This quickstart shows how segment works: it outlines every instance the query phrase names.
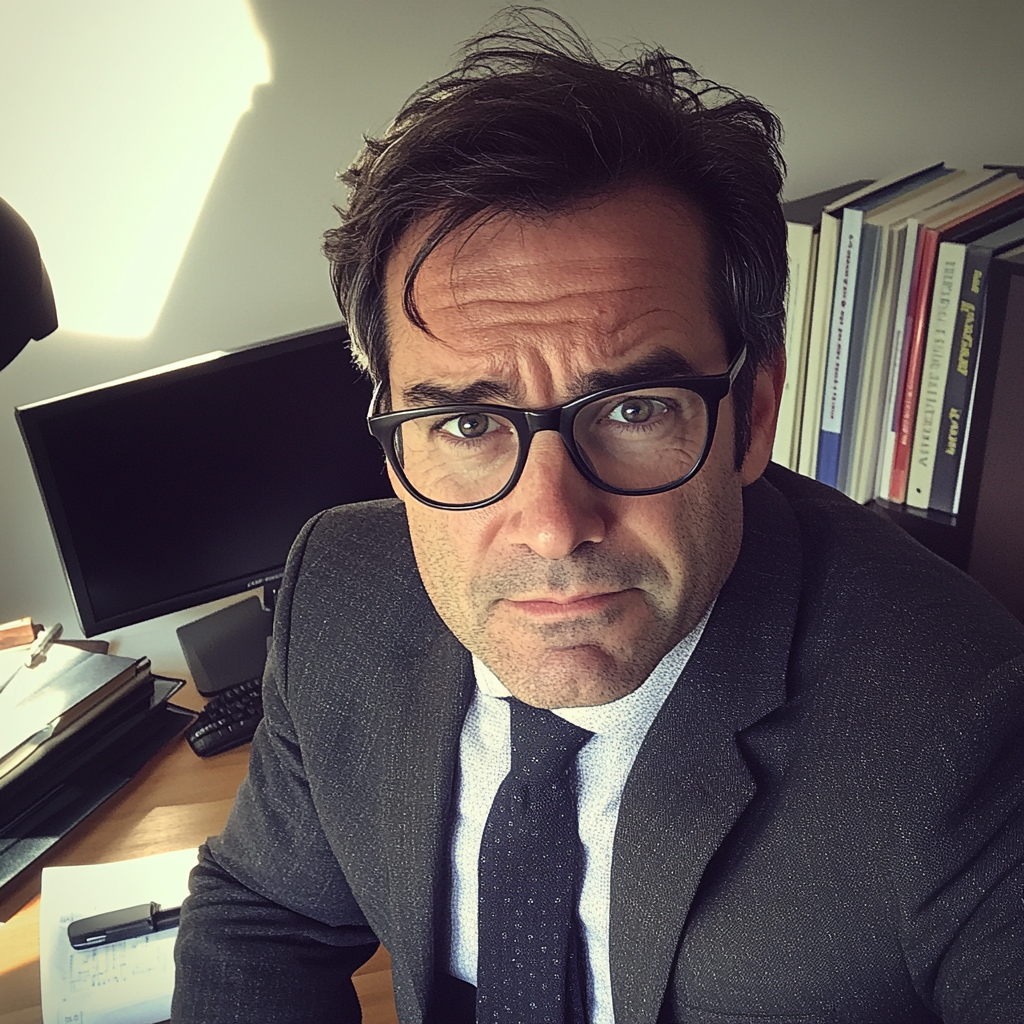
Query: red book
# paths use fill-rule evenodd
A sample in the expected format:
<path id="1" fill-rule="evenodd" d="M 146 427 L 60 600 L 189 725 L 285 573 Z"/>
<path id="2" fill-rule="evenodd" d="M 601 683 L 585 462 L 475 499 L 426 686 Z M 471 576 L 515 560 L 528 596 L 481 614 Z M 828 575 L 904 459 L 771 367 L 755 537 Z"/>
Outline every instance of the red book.
<path id="1" fill-rule="evenodd" d="M 997 218 L 1004 204 L 1008 220 L 1017 208 L 1012 201 L 1018 197 L 1024 197 L 1024 183 L 1015 175 L 1006 175 L 941 204 L 932 212 L 922 217 L 915 258 L 905 332 L 908 348 L 904 388 L 899 408 L 898 426 L 890 485 L 889 500 L 905 503 L 913 443 L 925 343 L 927 332 L 938 247 L 940 242 L 976 227 L 992 212 Z"/>

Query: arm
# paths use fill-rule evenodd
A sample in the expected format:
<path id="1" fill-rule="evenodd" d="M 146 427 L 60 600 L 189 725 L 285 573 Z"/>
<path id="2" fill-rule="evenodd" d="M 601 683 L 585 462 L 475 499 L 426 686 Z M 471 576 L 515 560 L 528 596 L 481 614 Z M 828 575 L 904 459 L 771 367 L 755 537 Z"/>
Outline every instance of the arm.
<path id="1" fill-rule="evenodd" d="M 932 786 L 918 790 L 929 795 L 915 807 L 904 807 L 906 845 L 899 884 L 903 892 L 904 949 L 918 988 L 946 1024 L 1017 1024 L 1024 1019 L 1024 698 L 1024 663 L 1019 659 L 992 672 L 976 686 L 965 684 L 954 712 L 958 735 L 941 748 L 924 751 L 915 773 Z M 950 764 L 965 769 L 954 782 Z"/>
<path id="2" fill-rule="evenodd" d="M 190 881 L 191 895 L 184 905 L 175 956 L 177 973 L 171 1019 L 178 1024 L 216 1024 L 221 1021 L 257 1021 L 279 1024 L 318 1024 L 322 1022 L 359 1022 L 362 1016 L 350 975 L 374 953 L 377 944 L 368 928 L 332 927 L 278 905 L 245 887 L 219 866 L 205 845 Z"/>
<path id="3" fill-rule="evenodd" d="M 324 832 L 311 792 L 287 698 L 291 603 L 313 521 L 302 531 L 289 557 L 274 625 L 274 639 L 264 678 L 264 718 L 253 741 L 248 775 L 241 786 L 223 834 L 210 838 L 190 879 L 191 896 L 185 901 L 175 952 L 177 974 L 171 1019 L 177 1024 L 259 1021 L 263 1024 L 313 1024 L 317 1022 L 359 1022 L 361 1017 L 350 974 L 372 955 L 378 943 L 352 893 Z"/>

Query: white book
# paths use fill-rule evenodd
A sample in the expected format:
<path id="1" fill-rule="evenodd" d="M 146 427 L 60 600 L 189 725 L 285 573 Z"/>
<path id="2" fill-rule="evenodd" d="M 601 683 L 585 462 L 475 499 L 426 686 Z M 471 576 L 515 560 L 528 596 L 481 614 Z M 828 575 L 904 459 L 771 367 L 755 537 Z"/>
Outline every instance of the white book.
<path id="1" fill-rule="evenodd" d="M 814 479 L 816 471 L 824 382 L 825 364 L 830 326 L 840 224 L 840 215 L 823 214 L 820 228 L 813 300 L 805 366 L 805 382 L 798 461 L 798 472 Z"/>
<path id="2" fill-rule="evenodd" d="M 840 229 L 828 348 L 826 358 L 819 442 L 819 453 L 816 474 L 817 479 L 835 487 L 838 480 L 840 447 L 848 362 L 850 349 L 849 344 L 860 254 L 864 210 L 851 205 L 844 210 Z"/>
<path id="3" fill-rule="evenodd" d="M 787 386 L 792 385 L 791 391 L 794 404 L 791 447 L 792 468 L 813 478 L 817 453 L 823 379 L 824 353 L 828 335 L 832 291 L 834 283 L 836 246 L 842 203 L 861 197 L 874 184 L 863 178 L 784 204 L 788 228 L 799 227 L 803 230 L 796 237 L 802 239 L 803 251 L 809 254 L 806 265 L 806 295 L 802 338 L 795 365 L 787 344 Z"/>
<path id="4" fill-rule="evenodd" d="M 818 237 L 816 225 L 788 222 L 787 227 L 787 246 L 789 269 L 786 303 L 785 346 L 787 365 L 786 376 L 780 403 L 772 459 L 777 463 L 793 470 L 797 470 L 806 375 L 807 348 L 812 306 L 812 292 L 817 259 Z"/>
<path id="5" fill-rule="evenodd" d="M 909 472 L 906 505 L 923 510 L 929 506 L 940 415 L 944 392 L 967 246 L 961 243 L 942 242 L 939 246 L 924 354 L 914 438 Z"/>
<path id="6" fill-rule="evenodd" d="M 880 233 L 871 288 L 872 294 L 868 310 L 856 405 L 853 411 L 850 444 L 849 472 L 843 489 L 848 496 L 862 504 L 873 498 L 881 420 L 881 411 L 889 366 L 889 345 L 891 338 L 892 291 L 894 286 L 893 231 L 886 225 Z"/>

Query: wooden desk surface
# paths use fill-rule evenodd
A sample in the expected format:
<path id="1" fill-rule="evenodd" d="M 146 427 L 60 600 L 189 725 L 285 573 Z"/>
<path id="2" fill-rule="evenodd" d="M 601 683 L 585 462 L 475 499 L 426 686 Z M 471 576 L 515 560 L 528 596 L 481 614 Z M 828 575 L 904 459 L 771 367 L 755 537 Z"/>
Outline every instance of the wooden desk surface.
<path id="1" fill-rule="evenodd" d="M 126 786 L 88 818 L 41 860 L 38 868 L 18 892 L 25 905 L 0 927 L 0 1024 L 42 1024 L 39 955 L 39 871 L 43 866 L 104 863 L 199 845 L 222 828 L 248 764 L 249 745 L 206 759 L 196 757 L 182 735 L 166 747 Z M 357 974 L 355 980 L 366 1024 L 397 1024 L 391 985 L 390 961 L 383 947 Z M 175 703 L 198 709 L 204 702 L 190 683 L 174 699 Z"/>

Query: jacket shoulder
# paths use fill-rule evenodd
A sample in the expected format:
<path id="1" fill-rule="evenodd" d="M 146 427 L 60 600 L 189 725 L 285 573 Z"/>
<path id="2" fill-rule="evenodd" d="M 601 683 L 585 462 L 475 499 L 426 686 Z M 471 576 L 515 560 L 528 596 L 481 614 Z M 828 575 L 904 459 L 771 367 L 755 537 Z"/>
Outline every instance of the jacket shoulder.
<path id="1" fill-rule="evenodd" d="M 307 523 L 293 545 L 285 570 L 278 610 L 278 632 L 291 652 L 347 652 L 359 651 L 365 658 L 398 657 L 418 651 L 443 628 L 422 585 L 415 561 L 403 505 L 396 498 L 336 507 L 322 512 Z"/>
<path id="2" fill-rule="evenodd" d="M 1001 635 L 1016 652 L 1024 651 L 1024 627 L 979 582 L 927 549 L 885 517 L 854 502 L 833 489 L 772 464 L 764 479 L 782 495 L 797 521 L 803 558 L 804 587 L 813 604 L 806 611 L 840 608 L 852 621 L 873 620 L 896 632 L 909 625 L 923 636 L 952 634 L 968 638 L 974 634 L 992 641 Z"/>

